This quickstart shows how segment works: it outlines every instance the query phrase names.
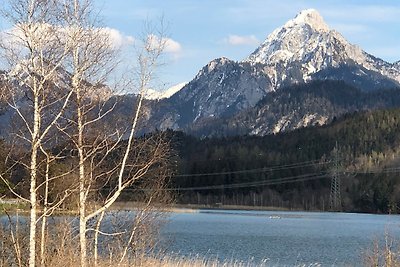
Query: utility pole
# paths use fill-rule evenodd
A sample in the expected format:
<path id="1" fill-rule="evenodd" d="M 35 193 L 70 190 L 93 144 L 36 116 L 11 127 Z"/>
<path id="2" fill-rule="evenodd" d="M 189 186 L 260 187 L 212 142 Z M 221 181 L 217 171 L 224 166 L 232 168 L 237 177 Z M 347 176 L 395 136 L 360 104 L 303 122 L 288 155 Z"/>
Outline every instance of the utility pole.
<path id="1" fill-rule="evenodd" d="M 341 197 L 341 188 L 339 172 L 339 163 L 338 146 L 337 141 L 335 146 L 334 153 L 334 166 L 331 180 L 330 201 L 330 210 L 333 211 L 340 211 L 342 210 Z"/>

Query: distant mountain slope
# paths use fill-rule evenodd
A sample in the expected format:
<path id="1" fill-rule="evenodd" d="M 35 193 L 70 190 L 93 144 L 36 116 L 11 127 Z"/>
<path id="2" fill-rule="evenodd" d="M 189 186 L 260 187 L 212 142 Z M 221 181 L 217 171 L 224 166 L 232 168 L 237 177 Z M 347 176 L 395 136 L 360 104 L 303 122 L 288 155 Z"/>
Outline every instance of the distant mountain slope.
<path id="1" fill-rule="evenodd" d="M 311 75 L 311 80 L 336 80 L 343 81 L 364 91 L 370 91 L 377 90 L 385 88 L 390 88 L 399 87 L 398 82 L 388 78 L 380 73 L 376 71 L 370 70 L 362 66 L 348 65 L 343 65 L 336 68 L 330 68 L 324 69 L 316 73 Z"/>
<path id="2" fill-rule="evenodd" d="M 374 91 L 384 88 L 391 88 L 400 87 L 400 63 L 388 63 L 365 52 L 357 46 L 351 44 L 337 31 L 330 29 L 316 10 L 310 9 L 301 12 L 293 19 L 271 33 L 259 47 L 243 61 L 237 62 L 224 58 L 215 59 L 201 69 L 194 79 L 171 97 L 160 101 L 156 104 L 152 105 L 146 114 L 150 120 L 145 126 L 147 131 L 154 129 L 203 129 L 199 132 L 217 133 L 222 131 L 213 128 L 232 128 L 227 125 L 215 125 L 215 121 L 226 122 L 230 117 L 241 118 L 243 127 L 236 127 L 239 133 L 263 134 L 285 130 L 291 130 L 296 128 L 316 124 L 322 124 L 330 120 L 332 116 L 336 116 L 356 109 L 343 108 L 336 112 L 322 113 L 323 109 L 314 108 L 305 102 L 296 102 L 298 107 L 291 106 L 290 112 L 283 112 L 276 109 L 270 109 L 266 112 L 251 113 L 252 123 L 239 116 L 245 116 L 240 112 L 252 108 L 262 99 L 268 95 L 267 101 L 273 101 L 274 106 L 283 106 L 287 105 L 285 101 L 291 101 L 291 97 L 277 97 L 270 92 L 285 90 L 292 85 L 308 83 L 317 80 L 332 80 L 343 81 L 351 86 L 344 89 L 352 91 L 355 87 L 362 91 Z M 350 92 L 345 96 L 340 88 L 336 92 L 332 90 L 331 94 L 346 97 L 353 97 Z M 315 83 L 312 90 L 321 90 Z M 265 122 L 265 126 L 259 126 L 256 122 Z M 354 105 L 358 99 L 354 99 Z"/>
<path id="3" fill-rule="evenodd" d="M 257 68 L 245 63 L 236 63 L 225 58 L 221 58 L 213 61 L 203 68 L 191 82 L 182 90 L 173 96 L 171 100 L 178 104 L 183 102 L 192 104 L 193 109 L 182 111 L 191 113 L 190 120 L 195 121 L 201 117 L 220 116 L 224 116 L 233 114 L 239 110 L 255 105 L 266 93 L 270 87 L 270 82 L 267 76 Z"/>
<path id="4" fill-rule="evenodd" d="M 341 81 L 315 81 L 310 83 L 290 86 L 269 94 L 255 106 L 243 111 L 232 117 L 224 119 L 210 119 L 201 123 L 196 123 L 185 131 L 201 136 L 248 135 L 263 135 L 288 131 L 309 126 L 318 125 L 323 125 L 344 114 L 356 111 L 382 109 L 396 107 L 400 107 L 400 89 L 391 89 L 368 92 L 364 92 Z"/>
<path id="5" fill-rule="evenodd" d="M 272 88 L 269 79 L 259 68 L 248 63 L 238 63 L 224 58 L 220 58 L 211 62 L 200 71 L 195 78 L 180 90 L 169 98 L 160 101 L 152 106 L 150 117 L 150 127 L 165 129 L 167 128 L 178 129 L 184 128 L 201 119 L 212 117 L 226 117 L 231 116 L 242 110 L 253 106 L 269 92 Z"/>

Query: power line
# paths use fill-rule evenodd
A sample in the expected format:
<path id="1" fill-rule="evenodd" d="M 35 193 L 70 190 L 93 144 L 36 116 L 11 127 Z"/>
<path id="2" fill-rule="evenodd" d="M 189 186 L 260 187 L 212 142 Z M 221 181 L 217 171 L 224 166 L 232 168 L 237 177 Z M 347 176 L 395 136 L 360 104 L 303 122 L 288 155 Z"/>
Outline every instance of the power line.
<path id="1" fill-rule="evenodd" d="M 327 173 L 323 172 L 319 172 L 321 173 L 316 173 L 300 175 L 273 179 L 258 181 L 230 184 L 225 184 L 213 185 L 194 187 L 187 187 L 167 188 L 159 189 L 157 190 L 170 191 L 179 191 L 212 190 L 225 189 L 244 188 L 262 186 L 276 185 L 281 184 L 298 182 L 302 182 L 312 180 L 320 179 L 329 177 Z M 144 188 L 136 188 L 138 189 L 131 188 L 127 188 L 126 191 L 137 191 L 144 190 L 142 191 L 152 190 L 156 189 Z"/>
<path id="2" fill-rule="evenodd" d="M 291 169 L 307 167 L 319 165 L 329 164 L 330 162 L 331 161 L 324 162 L 320 162 L 316 160 L 312 161 L 309 161 L 291 164 L 275 166 L 271 167 L 266 167 L 253 169 L 241 170 L 232 171 L 220 172 L 202 173 L 194 174 L 183 174 L 173 175 L 174 178 L 179 177 L 194 177 L 211 176 L 222 175 L 237 174 L 252 173 L 265 172 L 279 170 L 287 170 Z"/>
<path id="3" fill-rule="evenodd" d="M 314 173 L 295 176 L 279 178 L 259 181 L 231 184 L 225 184 L 204 186 L 194 187 L 166 188 L 161 189 L 141 188 L 126 188 L 125 191 L 147 191 L 152 190 L 175 191 L 195 191 L 210 190 L 227 189 L 244 188 L 248 188 L 260 186 L 266 186 L 284 184 L 309 181 L 328 178 L 332 178 L 328 173 L 322 172 L 320 173 Z M 378 173 L 380 172 L 342 172 L 349 174 L 371 174 Z M 390 168 L 386 173 L 400 173 L 400 168 Z"/>
<path id="4" fill-rule="evenodd" d="M 311 173 L 300 175 L 287 177 L 275 178 L 266 180 L 249 182 L 232 184 L 225 184 L 191 187 L 167 188 L 162 189 L 140 188 L 127 188 L 126 191 L 154 190 L 177 191 L 211 190 L 223 189 L 244 188 L 274 185 L 301 182 L 332 177 L 327 174 L 329 173 L 321 172 L 319 173 Z M 192 177 L 213 176 L 218 175 L 239 174 L 263 172 L 278 170 L 286 170 L 305 167 L 335 163 L 334 176 L 338 175 L 339 172 L 338 167 L 338 155 L 335 155 L 335 160 L 322 162 L 318 160 L 307 161 L 283 165 L 253 169 L 224 172 L 203 173 L 197 174 L 187 174 L 175 175 L 171 177 Z M 340 171 L 341 174 L 368 174 L 391 173 L 400 173 L 400 167 L 393 167 L 391 168 L 386 168 L 367 171 Z M 340 187 L 334 186 L 340 190 Z"/>
<path id="5" fill-rule="evenodd" d="M 308 181 L 318 179 L 331 178 L 330 174 L 323 172 L 319 173 L 316 173 L 287 177 L 273 179 L 260 181 L 242 183 L 230 184 L 225 184 L 204 186 L 194 187 L 172 188 L 167 188 L 163 190 L 176 191 L 192 191 L 224 189 L 243 188 L 253 187 L 260 186 L 265 186 L 283 184 Z M 389 171 L 385 173 L 400 173 L 400 168 L 393 168 L 387 170 Z M 346 173 L 352 173 L 350 172 L 343 172 Z"/>
<path id="6" fill-rule="evenodd" d="M 211 190 L 226 189 L 245 188 L 252 187 L 265 186 L 281 184 L 305 181 L 319 179 L 328 177 L 326 174 L 322 175 L 313 174 L 315 175 L 306 175 L 289 177 L 272 180 L 268 180 L 253 182 L 243 183 L 229 184 L 225 184 L 206 186 L 195 187 L 177 188 L 169 188 L 166 190 L 173 191 L 188 191 Z"/>
<path id="7" fill-rule="evenodd" d="M 399 173 L 400 171 L 400 167 L 393 167 L 391 168 L 385 168 L 372 170 L 366 171 L 343 171 L 344 174 L 374 174 L 391 173 Z"/>

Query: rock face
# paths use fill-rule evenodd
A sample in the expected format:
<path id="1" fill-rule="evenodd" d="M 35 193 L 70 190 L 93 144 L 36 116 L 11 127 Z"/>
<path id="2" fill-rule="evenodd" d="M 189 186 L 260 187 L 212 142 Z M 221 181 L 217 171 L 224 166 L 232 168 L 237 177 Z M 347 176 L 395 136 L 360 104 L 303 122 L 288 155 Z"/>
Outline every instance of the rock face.
<path id="1" fill-rule="evenodd" d="M 209 120 L 207 124 L 194 124 L 187 131 L 198 136 L 253 135 L 264 135 L 290 131 L 300 128 L 312 126 L 323 125 L 344 114 L 359 111 L 372 110 L 386 108 L 396 108 L 400 107 L 400 88 L 396 89 L 385 89 L 366 92 L 340 81 L 313 81 L 301 84 L 289 86 L 270 93 L 253 107 L 242 111 L 229 118 L 217 119 Z"/>
<path id="2" fill-rule="evenodd" d="M 264 69 L 265 73 L 269 76 L 275 88 L 297 82 L 306 82 L 311 80 L 325 77 L 331 79 L 345 80 L 339 69 L 344 69 L 354 75 L 348 74 L 347 80 L 351 81 L 353 77 L 366 76 L 372 73 L 376 80 L 393 80 L 393 84 L 400 82 L 400 70 L 393 64 L 388 63 L 365 52 L 357 46 L 351 44 L 339 33 L 328 26 L 320 15 L 316 10 L 311 9 L 300 12 L 294 19 L 289 21 L 282 27 L 275 30 L 245 61 L 253 64 L 260 63 L 265 65 Z M 316 75 L 321 71 L 327 72 L 332 71 L 332 75 Z M 373 85 L 368 87 L 376 89 Z M 335 74 L 340 74 L 336 77 L 335 78 Z"/>
<path id="3" fill-rule="evenodd" d="M 170 98 L 160 101 L 149 109 L 148 116 L 151 122 L 146 125 L 147 130 L 173 128 L 205 134 L 216 132 L 206 127 L 217 128 L 216 122 L 226 121 L 227 118 L 238 118 L 237 114 L 256 106 L 259 101 L 270 102 L 275 106 L 285 106 L 284 101 L 290 101 L 290 95 L 286 97 L 278 97 L 270 92 L 277 92 L 293 85 L 307 83 L 317 80 L 331 80 L 342 81 L 364 92 L 374 91 L 383 88 L 391 88 L 400 86 L 400 61 L 392 64 L 370 55 L 357 46 L 351 44 L 339 33 L 328 26 L 316 10 L 310 9 L 301 12 L 293 19 L 271 33 L 267 38 L 257 49 L 241 62 L 235 62 L 225 58 L 215 59 L 201 69 L 195 78 Z M 239 133 L 254 134 L 263 134 L 279 132 L 317 124 L 324 124 L 334 116 L 334 111 L 320 114 L 321 109 L 316 108 L 308 103 L 297 102 L 298 107 L 291 107 L 290 112 L 281 110 L 277 114 L 273 114 L 276 110 L 264 107 L 263 112 L 250 113 L 235 121 L 244 127 L 234 127 Z M 224 131 L 219 128 L 218 133 L 223 135 Z M 346 109 L 342 108 L 340 114 L 345 113 Z M 319 90 L 314 85 L 312 90 Z M 263 99 L 277 97 L 276 99 Z"/>
<path id="4" fill-rule="evenodd" d="M 225 58 L 220 58 L 212 61 L 202 69 L 190 83 L 176 94 L 171 97 L 170 101 L 174 102 L 182 113 L 181 118 L 182 123 L 195 122 L 202 118 L 211 117 L 223 117 L 232 115 L 239 111 L 255 105 L 263 97 L 272 89 L 270 80 L 260 68 L 244 62 L 238 63 Z"/>

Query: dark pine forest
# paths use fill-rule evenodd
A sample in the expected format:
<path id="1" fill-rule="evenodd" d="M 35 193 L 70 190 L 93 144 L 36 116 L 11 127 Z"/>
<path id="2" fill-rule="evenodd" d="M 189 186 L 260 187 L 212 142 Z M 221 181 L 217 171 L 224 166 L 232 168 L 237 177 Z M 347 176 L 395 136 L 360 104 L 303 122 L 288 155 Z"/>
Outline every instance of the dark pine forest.
<path id="1" fill-rule="evenodd" d="M 173 147 L 176 152 L 176 175 L 172 177 L 171 188 L 176 189 L 178 202 L 187 204 L 216 205 L 236 205 L 261 206 L 308 210 L 330 210 L 330 195 L 331 177 L 337 174 L 341 181 L 342 211 L 385 213 L 396 213 L 400 211 L 400 109 L 389 109 L 348 114 L 325 126 L 305 128 L 286 133 L 263 136 L 248 136 L 200 139 L 177 132 L 170 132 Z"/>

